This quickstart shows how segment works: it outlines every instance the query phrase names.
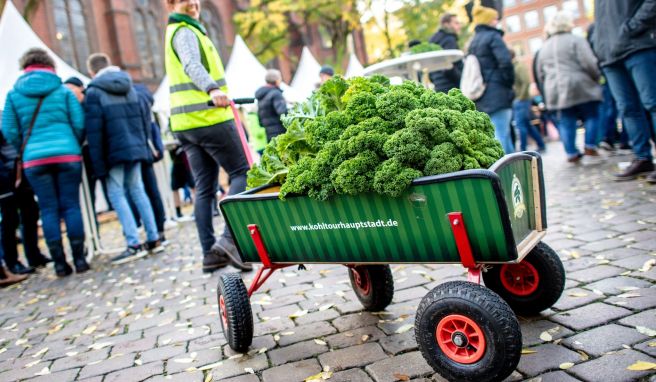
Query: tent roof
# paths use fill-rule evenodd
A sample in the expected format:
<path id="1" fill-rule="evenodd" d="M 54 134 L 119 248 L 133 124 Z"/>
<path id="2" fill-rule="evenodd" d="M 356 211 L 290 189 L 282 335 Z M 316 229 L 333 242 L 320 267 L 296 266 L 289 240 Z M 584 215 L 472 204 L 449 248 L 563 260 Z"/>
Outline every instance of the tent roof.
<path id="1" fill-rule="evenodd" d="M 354 53 L 351 53 L 350 58 L 349 56 L 349 61 L 345 75 L 345 78 L 355 77 L 358 76 L 362 76 L 364 71 L 364 67 L 363 66 L 360 62 L 357 57 Z"/>
<path id="2" fill-rule="evenodd" d="M 296 89 L 304 98 L 310 97 L 320 79 L 319 74 L 321 67 L 318 62 L 307 47 L 304 47 L 302 51 L 301 58 L 297 69 L 291 84 L 292 88 Z"/>
<path id="3" fill-rule="evenodd" d="M 249 49 L 241 36 L 237 35 L 235 41 L 230 58 L 226 67 L 226 71 L 225 75 L 229 91 L 230 98 L 252 98 L 259 87 L 263 86 L 266 72 L 266 68 L 261 64 Z"/>
<path id="4" fill-rule="evenodd" d="M 0 56 L 0 109 L 4 107 L 5 101 L 7 94 L 13 87 L 16 79 L 23 73 L 19 66 L 19 59 L 28 49 L 36 47 L 44 49 L 52 56 L 55 61 L 57 74 L 63 79 L 73 76 L 80 78 L 83 82 L 87 83 L 89 79 L 66 63 L 60 58 L 50 49 L 46 45 L 35 33 L 21 15 L 11 1 L 7 1 L 0 21 L 0 52 L 3 52 Z"/>

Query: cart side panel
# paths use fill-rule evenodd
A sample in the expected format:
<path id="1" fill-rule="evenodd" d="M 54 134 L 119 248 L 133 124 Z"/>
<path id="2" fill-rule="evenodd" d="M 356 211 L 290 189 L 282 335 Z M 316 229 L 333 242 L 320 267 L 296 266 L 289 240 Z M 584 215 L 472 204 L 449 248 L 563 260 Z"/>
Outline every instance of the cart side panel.
<path id="1" fill-rule="evenodd" d="M 542 178 L 537 174 L 540 170 L 536 163 L 538 159 L 530 155 L 520 153 L 507 156 L 495 166 L 494 170 L 501 180 L 501 184 L 509 215 L 515 242 L 520 243 L 536 231 L 541 231 L 547 228 L 540 225 L 544 220 L 543 207 L 543 187 L 536 183 Z"/>
<path id="2" fill-rule="evenodd" d="M 451 212 L 463 212 L 475 259 L 480 262 L 513 261 L 517 256 L 507 220 L 499 206 L 500 188 L 496 175 L 488 171 L 482 177 L 461 176 L 451 180 L 423 181 L 413 185 L 403 196 L 393 199 L 374 194 L 351 196 L 336 196 L 325 202 L 316 201 L 306 197 L 291 197 L 284 201 L 279 200 L 276 194 L 260 195 L 240 194 L 222 201 L 221 206 L 244 261 L 258 262 L 259 258 L 247 228 L 250 223 L 258 225 L 271 260 L 280 263 L 351 263 L 387 263 L 414 262 L 435 263 L 460 261 L 447 216 Z"/>

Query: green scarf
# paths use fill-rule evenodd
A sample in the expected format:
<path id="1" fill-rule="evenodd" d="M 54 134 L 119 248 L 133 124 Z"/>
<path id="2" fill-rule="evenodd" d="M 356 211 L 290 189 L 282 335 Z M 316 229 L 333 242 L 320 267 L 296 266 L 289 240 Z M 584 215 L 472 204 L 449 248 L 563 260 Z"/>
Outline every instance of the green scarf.
<path id="1" fill-rule="evenodd" d="M 178 13 L 171 13 L 169 16 L 168 23 L 170 24 L 175 23 L 184 22 L 193 26 L 207 36 L 207 32 L 204 26 L 197 20 L 187 15 Z"/>

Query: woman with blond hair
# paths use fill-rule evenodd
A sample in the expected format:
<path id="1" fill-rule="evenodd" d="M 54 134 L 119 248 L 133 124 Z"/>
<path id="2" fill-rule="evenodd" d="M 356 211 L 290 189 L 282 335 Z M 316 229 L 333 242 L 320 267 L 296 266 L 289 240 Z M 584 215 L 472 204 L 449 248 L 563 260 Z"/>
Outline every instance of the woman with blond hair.
<path id="1" fill-rule="evenodd" d="M 595 55 L 586 40 L 571 33 L 574 26 L 573 19 L 570 13 L 566 11 L 560 11 L 545 25 L 545 32 L 549 37 L 541 48 L 536 67 L 538 79 L 543 85 L 545 103 L 548 110 L 554 112 L 562 141 L 567 155 L 567 160 L 572 163 L 579 162 L 583 156 L 576 146 L 576 137 L 577 121 L 581 120 L 585 127 L 585 142 L 584 153 L 586 157 L 599 159 L 597 148 L 599 139 L 597 131 L 597 124 L 599 104 L 602 99 L 602 91 L 599 83 L 600 73 Z"/>

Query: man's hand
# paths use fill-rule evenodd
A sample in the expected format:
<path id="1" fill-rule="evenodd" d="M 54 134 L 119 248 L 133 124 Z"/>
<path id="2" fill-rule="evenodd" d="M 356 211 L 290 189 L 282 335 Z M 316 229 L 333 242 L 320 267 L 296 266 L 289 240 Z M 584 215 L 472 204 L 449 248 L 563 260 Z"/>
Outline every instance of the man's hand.
<path id="1" fill-rule="evenodd" d="M 226 94 L 220 90 L 218 89 L 213 89 L 209 94 L 215 106 L 220 107 L 228 107 L 230 104 L 230 100 Z"/>

